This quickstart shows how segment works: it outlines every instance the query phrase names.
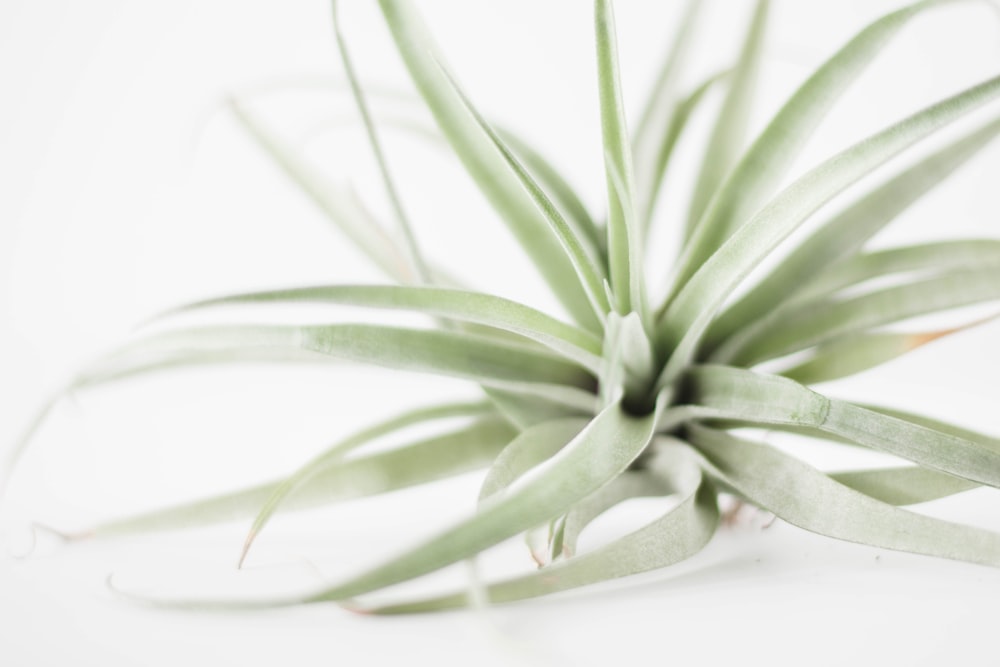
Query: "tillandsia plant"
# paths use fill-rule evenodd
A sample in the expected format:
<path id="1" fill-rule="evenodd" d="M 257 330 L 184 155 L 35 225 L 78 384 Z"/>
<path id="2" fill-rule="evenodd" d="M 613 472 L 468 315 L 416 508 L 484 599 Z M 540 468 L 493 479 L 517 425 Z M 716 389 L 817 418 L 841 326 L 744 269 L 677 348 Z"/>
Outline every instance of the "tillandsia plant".
<path id="1" fill-rule="evenodd" d="M 946 2 L 924 0 L 873 21 L 812 73 L 752 141 L 745 141 L 770 3 L 757 0 L 736 65 L 686 91 L 677 86 L 700 3 L 690 1 L 676 29 L 677 36 L 632 134 L 626 128 L 611 0 L 595 0 L 596 59 L 605 172 L 606 216 L 594 216 L 564 178 L 528 143 L 488 122 L 459 86 L 410 0 L 378 0 L 395 45 L 440 132 L 561 303 L 567 320 L 485 292 L 472 291 L 426 259 L 408 220 L 336 18 L 337 46 L 398 226 L 380 224 L 348 191 L 328 184 L 243 104 L 233 101 L 234 117 L 394 284 L 324 285 L 221 297 L 185 306 L 165 315 L 250 304 L 308 303 L 409 311 L 430 316 L 424 329 L 341 322 L 321 325 L 235 325 L 169 329 L 140 337 L 86 369 L 71 386 L 75 390 L 168 367 L 226 361 L 345 360 L 460 378 L 481 387 L 482 400 L 439 404 L 398 414 L 343 439 L 283 480 L 94 527 L 83 536 L 92 539 L 230 520 L 237 513 L 253 520 L 242 557 L 277 509 L 320 505 L 399 489 L 485 468 L 477 512 L 361 574 L 300 596 L 260 602 L 264 605 L 335 601 L 381 612 L 414 612 L 530 598 L 671 565 L 694 555 L 711 539 L 720 524 L 719 495 L 725 493 L 819 535 L 886 548 L 1000 567 L 1000 535 L 900 508 L 985 486 L 1000 487 L 1000 439 L 906 412 L 827 397 L 809 386 L 862 372 L 983 320 L 916 332 L 889 327 L 910 318 L 1000 299 L 1000 239 L 951 240 L 870 251 L 867 243 L 910 205 L 980 152 L 1000 131 L 999 114 L 913 161 L 836 213 L 823 210 L 830 200 L 896 156 L 1000 97 L 1000 77 L 992 78 L 916 112 L 846 148 L 781 187 L 809 137 L 841 96 L 911 19 Z M 474 581 L 472 590 L 366 608 L 358 598 L 458 563 L 524 533 L 541 568 L 514 579 Z M 709 89 L 721 92 L 722 102 L 708 136 L 685 220 L 663 220 L 656 206 L 675 146 Z M 901 461 L 894 467 L 826 473 L 769 444 L 732 433 L 739 428 L 785 431 L 893 455 Z M 672 497 L 661 516 L 638 530 L 577 555 L 580 533 L 599 515 L 632 497 Z M 653 223 L 673 225 L 683 242 L 666 285 L 650 285 L 645 276 L 647 242 Z M 455 419 L 464 418 L 462 427 L 386 450 L 364 451 L 371 442 L 414 425 Z M 783 241 L 818 214 L 825 215 L 791 246 Z"/>

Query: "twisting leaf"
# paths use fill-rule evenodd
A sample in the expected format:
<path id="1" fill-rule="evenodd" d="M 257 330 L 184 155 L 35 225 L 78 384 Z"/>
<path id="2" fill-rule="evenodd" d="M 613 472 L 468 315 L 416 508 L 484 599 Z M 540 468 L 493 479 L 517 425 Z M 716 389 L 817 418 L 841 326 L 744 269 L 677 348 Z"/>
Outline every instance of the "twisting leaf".
<path id="1" fill-rule="evenodd" d="M 508 444 L 492 464 L 480 488 L 479 501 L 481 503 L 501 492 L 531 469 L 554 456 L 576 437 L 587 425 L 587 420 L 578 418 L 551 421 L 533 426 L 524 430 Z"/>
<path id="2" fill-rule="evenodd" d="M 620 474 L 644 449 L 651 439 L 657 418 L 656 413 L 640 418 L 628 416 L 617 403 L 604 409 L 564 450 L 553 464 L 519 488 L 482 507 L 476 515 L 401 555 L 354 578 L 311 596 L 310 601 L 343 600 L 420 576 L 476 554 L 492 545 L 562 514 L 578 501 Z"/>
<path id="3" fill-rule="evenodd" d="M 584 529 L 596 519 L 607 511 L 630 499 L 641 497 L 665 496 L 675 492 L 663 475 L 658 475 L 648 471 L 627 472 L 576 505 L 566 516 L 562 527 L 561 540 L 556 553 L 567 558 L 573 557 L 576 553 L 579 539 Z"/>
<path id="4" fill-rule="evenodd" d="M 1000 567 L 1000 534 L 925 516 L 897 508 L 850 489 L 804 463 L 769 446 L 733 437 L 728 434 L 694 425 L 691 429 L 692 442 L 712 464 L 714 476 L 752 503 L 766 509 L 785 521 L 816 533 L 867 545 Z"/>
<path id="5" fill-rule="evenodd" d="M 680 496 L 680 502 L 658 519 L 644 527 L 595 550 L 555 564 L 528 575 L 486 586 L 486 592 L 491 603 L 503 603 L 550 594 L 664 567 L 688 558 L 702 549 L 715 532 L 719 517 L 713 488 L 704 482 L 698 466 L 684 444 L 659 445 L 659 456 L 652 458 L 653 471 L 668 478 L 667 484 Z M 364 610 L 372 613 L 391 614 L 435 611 L 465 606 L 469 601 L 463 592 L 412 602 L 388 605 Z M 657 462 L 659 457 L 667 460 Z"/>
<path id="6" fill-rule="evenodd" d="M 702 407 L 701 418 L 735 419 L 758 424 L 788 424 L 817 430 L 850 440 L 858 444 L 912 461 L 926 467 L 982 484 L 1000 487 L 1000 449 L 995 442 L 972 440 L 823 396 L 785 378 L 763 375 L 746 370 L 722 366 L 700 366 L 691 370 L 687 377 L 687 388 L 691 403 Z"/>
<path id="7" fill-rule="evenodd" d="M 831 479 L 868 496 L 885 503 L 902 506 L 923 503 L 979 488 L 979 484 L 918 466 L 899 467 L 830 473 Z"/>

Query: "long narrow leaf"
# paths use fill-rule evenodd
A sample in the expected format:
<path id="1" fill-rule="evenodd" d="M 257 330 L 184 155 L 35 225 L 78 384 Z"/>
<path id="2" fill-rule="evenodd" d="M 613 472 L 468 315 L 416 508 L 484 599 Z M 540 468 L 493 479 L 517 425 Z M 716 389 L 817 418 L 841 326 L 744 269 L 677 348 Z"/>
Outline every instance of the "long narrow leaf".
<path id="1" fill-rule="evenodd" d="M 510 150 L 496 132 L 478 112 L 456 82 L 448 73 L 444 72 L 445 80 L 452 88 L 456 96 L 474 120 L 484 137 L 494 145 L 502 160 L 501 167 L 518 181 L 557 238 L 564 252 L 584 289 L 596 317 L 600 320 L 609 308 L 603 289 L 604 274 L 594 255 L 588 253 L 588 246 L 581 240 L 550 199 Z M 591 248 L 590 253 L 597 252 Z"/>
<path id="2" fill-rule="evenodd" d="M 167 315 L 189 312 L 209 307 L 243 304 L 313 302 L 415 311 L 499 328 L 536 341 L 576 361 L 593 372 L 599 372 L 601 344 L 596 336 L 575 326 L 564 323 L 541 312 L 514 301 L 481 293 L 438 288 L 370 285 L 327 285 L 231 295 L 189 304 L 168 312 Z"/>
<path id="3" fill-rule="evenodd" d="M 491 121 L 490 125 L 501 139 L 513 152 L 520 162 L 524 164 L 542 191 L 548 193 L 576 236 L 586 247 L 587 254 L 601 259 L 606 243 L 602 230 L 584 204 L 579 195 L 550 161 L 533 145 L 511 130 L 497 125 Z"/>
<path id="4" fill-rule="evenodd" d="M 471 176 L 517 238 L 553 291 L 577 322 L 596 330 L 598 322 L 573 268 L 548 224 L 516 178 L 505 165 L 503 158 L 458 97 L 440 65 L 443 61 L 419 14 L 408 0 L 380 0 L 380 6 L 397 47 L 415 84 L 444 134 Z"/>
<path id="5" fill-rule="evenodd" d="M 416 277 L 411 270 L 405 253 L 361 204 L 354 193 L 346 187 L 332 184 L 307 160 L 284 142 L 245 106 L 232 99 L 230 105 L 234 115 L 246 130 L 268 154 L 354 245 L 388 276 L 402 283 L 413 283 Z"/>
<path id="6" fill-rule="evenodd" d="M 562 514 L 575 503 L 618 475 L 643 451 L 651 439 L 656 420 L 655 414 L 640 418 L 627 416 L 618 405 L 612 405 L 600 413 L 565 449 L 551 466 L 519 488 L 484 506 L 475 515 L 400 556 L 342 583 L 315 594 L 308 601 L 343 600 L 420 576 L 476 554 L 492 545 Z"/>
<path id="7" fill-rule="evenodd" d="M 794 182 L 737 231 L 708 259 L 670 304 L 663 318 L 658 342 L 660 350 L 672 355 L 661 377 L 660 387 L 674 381 L 684 366 L 690 362 L 703 335 L 720 307 L 735 287 L 779 244 L 811 215 L 834 196 L 913 144 L 1000 96 L 1000 77 L 995 77 L 927 108 L 858 143 L 827 160 Z"/>
<path id="8" fill-rule="evenodd" d="M 662 63 L 655 82 L 644 105 L 643 110 L 632 137 L 632 148 L 636 188 L 637 204 L 644 238 L 648 229 L 657 197 L 672 147 L 680 133 L 693 106 L 691 99 L 702 97 L 696 92 L 709 86 L 703 86 L 685 100 L 678 100 L 677 83 L 691 49 L 695 32 L 695 26 L 703 4 L 700 0 L 687 0 L 674 32 L 669 49 Z"/>
<path id="9" fill-rule="evenodd" d="M 843 336 L 856 334 L 880 326 L 927 314 L 1000 299 L 1000 263 L 979 268 L 961 269 L 931 277 L 885 288 L 852 298 L 836 301 L 826 299 L 806 303 L 761 321 L 758 325 L 730 338 L 713 356 L 713 360 L 747 366 Z"/>
<path id="10" fill-rule="evenodd" d="M 856 35 L 812 74 L 791 97 L 749 148 L 706 210 L 680 260 L 671 293 L 676 294 L 723 242 L 754 215 L 774 193 L 809 139 L 835 103 L 904 25 L 922 10 L 943 3 L 938 0 L 929 0 L 911 5 L 881 17 Z"/>
<path id="11" fill-rule="evenodd" d="M 987 320 L 980 320 L 963 326 L 918 333 L 899 333 L 893 332 L 871 333 L 843 336 L 817 347 L 806 360 L 784 370 L 780 374 L 803 384 L 823 382 L 850 376 L 888 362 L 942 338 L 984 323 Z"/>
<path id="12" fill-rule="evenodd" d="M 344 70 L 347 76 L 354 99 L 360 115 L 390 203 L 406 243 L 410 260 L 415 274 L 421 283 L 427 284 L 432 282 L 432 274 L 424 259 L 410 221 L 396 187 L 383 151 L 380 140 L 370 113 L 366 99 L 353 67 L 351 56 L 341 29 L 337 0 L 332 1 L 332 12 L 335 37 Z"/>
<path id="13" fill-rule="evenodd" d="M 467 415 L 486 411 L 486 404 L 450 404 L 412 410 L 362 430 L 339 441 L 302 466 L 278 485 L 261 505 L 254 520 L 244 544 L 239 563 L 240 568 L 254 540 L 284 501 L 312 479 L 338 464 L 348 453 L 376 439 L 413 425 L 450 417 Z"/>
<path id="14" fill-rule="evenodd" d="M 687 225 L 688 229 L 695 229 L 709 204 L 743 150 L 752 103 L 757 84 L 757 77 L 762 57 L 765 31 L 770 4 L 769 0 L 758 0 L 738 59 L 728 80 L 728 90 L 705 150 L 689 208 Z"/>
<path id="15" fill-rule="evenodd" d="M 390 451 L 360 457 L 318 470 L 290 493 L 281 505 L 287 510 L 307 509 L 391 491 L 486 467 L 514 435 L 510 426 L 494 417 L 483 417 L 470 425 L 439 435 L 403 444 Z M 102 523 L 87 531 L 87 537 L 106 538 L 145 533 L 186 529 L 217 523 L 251 519 L 283 485 L 283 480 L 264 483 L 241 490 Z"/>
<path id="16" fill-rule="evenodd" d="M 921 515 L 880 502 L 840 484 L 812 467 L 767 445 L 736 438 L 727 434 L 702 427 L 692 427 L 691 432 L 692 442 L 708 458 L 721 481 L 750 501 L 794 525 L 824 535 L 861 544 L 1000 567 L 1000 534 Z"/>
<path id="17" fill-rule="evenodd" d="M 586 387 L 593 382 L 579 366 L 541 351 L 468 334 L 370 325 L 343 324 L 320 326 L 230 326 L 208 327 L 157 334 L 128 345 L 91 366 L 78 376 L 75 386 L 82 387 L 160 368 L 166 363 L 208 363 L 255 360 L 272 361 L 338 359 L 408 370 L 434 373 L 471 379 L 484 384 L 533 383 Z"/>
<path id="18" fill-rule="evenodd" d="M 822 285 L 827 278 L 824 269 L 835 267 L 838 261 L 852 256 L 870 239 L 898 216 L 976 155 L 1000 133 L 1000 120 L 995 120 L 977 128 L 929 155 L 873 189 L 850 206 L 827 221 L 790 253 L 757 285 L 719 316 L 707 335 L 706 346 L 711 349 L 761 315 L 773 311 L 783 302 L 802 293 L 822 293 Z"/>
<path id="19" fill-rule="evenodd" d="M 839 483 L 882 502 L 899 506 L 918 504 L 935 500 L 978 488 L 978 484 L 949 475 L 917 466 L 898 467 L 830 473 L 830 478 Z"/>
<path id="20" fill-rule="evenodd" d="M 941 241 L 894 248 L 856 255 L 838 262 L 816 276 L 795 295 L 795 301 L 803 301 L 825 295 L 829 295 L 846 288 L 855 288 L 869 281 L 905 274 L 909 277 L 921 277 L 934 273 L 977 266 L 1000 264 L 1000 241 L 993 239 L 972 239 L 968 240 Z"/>
<path id="21" fill-rule="evenodd" d="M 622 316 L 634 310 L 643 313 L 642 277 L 639 229 L 636 213 L 635 179 L 621 90 L 614 17 L 610 0 L 595 0 L 594 8 L 601 121 L 606 173 L 608 204 L 608 254 L 610 282 L 616 301 L 614 306 Z"/>
<path id="22" fill-rule="evenodd" d="M 845 438 L 864 446 L 909 460 L 926 467 L 982 484 L 1000 487 L 1000 449 L 991 441 L 974 441 L 823 396 L 785 378 L 762 375 L 746 370 L 721 366 L 700 366 L 688 373 L 688 390 L 691 403 L 714 412 L 716 417 L 724 419 L 737 419 L 759 424 L 778 423 L 807 427 Z"/>
<path id="23" fill-rule="evenodd" d="M 485 590 L 490 603 L 505 603 L 554 593 L 634 574 L 666 567 L 686 559 L 700 551 L 715 533 L 719 517 L 714 490 L 704 482 L 697 465 L 686 452 L 682 454 L 671 452 L 669 469 L 662 469 L 662 473 L 672 478 L 670 483 L 681 496 L 680 502 L 660 518 L 640 529 L 593 551 L 555 564 L 532 574 L 490 585 Z M 469 597 L 464 592 L 428 599 L 367 609 L 369 613 L 387 614 L 425 612 L 467 606 Z"/>

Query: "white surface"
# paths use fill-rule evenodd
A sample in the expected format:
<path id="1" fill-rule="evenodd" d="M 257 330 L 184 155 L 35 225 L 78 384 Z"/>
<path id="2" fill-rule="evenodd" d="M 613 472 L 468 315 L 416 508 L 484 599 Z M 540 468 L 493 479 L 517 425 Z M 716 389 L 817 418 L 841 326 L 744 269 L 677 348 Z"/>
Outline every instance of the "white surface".
<path id="1" fill-rule="evenodd" d="M 10 443 L 40 399 L 96 353 L 124 339 L 141 318 L 185 300 L 243 289 L 376 278 L 222 113 L 212 111 L 230 91 L 258 91 L 262 112 L 334 174 L 349 175 L 376 200 L 380 194 L 359 133 L 330 132 L 328 119 L 350 111 L 349 99 L 309 87 L 260 94 L 276 82 L 338 74 L 326 2 L 205 2 L 9 0 L 0 5 L 0 281 L 0 443 Z M 313 564 L 327 577 L 378 556 L 471 507 L 474 479 L 428 491 L 277 521 L 253 568 L 235 579 L 231 569 L 242 526 L 161 540 L 51 549 L 27 561 L 0 558 L 0 665 L 165 665 L 188 663 L 392 664 L 403 658 L 440 664 L 605 664 L 630 658 L 642 663 L 712 664 L 735 660 L 776 664 L 991 664 L 998 574 L 992 570 L 836 543 L 778 523 L 764 532 L 755 524 L 722 533 L 702 555 L 680 567 L 556 599 L 474 614 L 395 619 L 361 619 L 328 606 L 233 616 L 149 611 L 110 596 L 104 577 L 150 590 L 314 584 Z M 379 372 L 247 369 L 163 376 L 92 392 L 60 408 L 38 440 L 4 510 L 8 540 L 16 550 L 18 515 L 69 526 L 286 472 L 333 437 L 385 412 L 441 395 L 469 395 L 461 384 Z M 542 144 L 598 211 L 603 198 L 589 2 L 421 2 L 461 80 L 481 108 Z M 911 109 L 1000 70 L 1000 20 L 972 3 L 919 20 L 905 32 L 836 111 L 802 162 L 803 166 Z M 430 252 L 486 288 L 548 308 L 552 305 L 501 228 L 448 158 L 397 136 L 388 143 L 407 200 Z M 928 348 L 842 388 L 866 399 L 908 405 L 998 432 L 996 324 Z M 760 117 L 761 121 L 815 63 L 891 2 L 799 3 L 777 2 Z M 885 235 L 897 241 L 939 235 L 995 235 L 1000 146 L 982 157 Z M 674 9 L 668 4 L 631 0 L 617 3 L 627 104 L 635 110 L 662 50 Z M 344 21 L 358 67 L 371 82 L 402 88 L 406 81 L 372 3 L 345 3 Z M 708 73 L 731 55 L 746 2 L 716 0 L 696 64 Z M 933 505 L 928 512 L 998 528 L 996 494 L 984 491 Z"/>

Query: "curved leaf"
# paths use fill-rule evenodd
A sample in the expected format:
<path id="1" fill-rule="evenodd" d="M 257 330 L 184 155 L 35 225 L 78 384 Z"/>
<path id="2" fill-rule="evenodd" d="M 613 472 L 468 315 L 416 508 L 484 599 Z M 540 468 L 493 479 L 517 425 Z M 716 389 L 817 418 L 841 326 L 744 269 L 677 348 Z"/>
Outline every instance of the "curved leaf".
<path id="1" fill-rule="evenodd" d="M 787 424 L 814 429 L 853 441 L 858 444 L 912 461 L 926 467 L 989 486 L 1000 487 L 1000 449 L 995 442 L 971 440 L 820 395 L 788 379 L 725 366 L 698 366 L 687 375 L 689 401 L 702 408 L 701 418 L 735 419 L 758 424 Z"/>
<path id="2" fill-rule="evenodd" d="M 406 370 L 428 372 L 471 379 L 484 384 L 535 383 L 587 387 L 592 381 L 578 366 L 542 352 L 470 334 L 368 325 L 343 324 L 319 326 L 231 326 L 208 327 L 157 334 L 125 346 L 88 369 L 78 377 L 75 386 L 82 387 L 156 369 L 168 364 L 258 360 L 271 361 L 339 359 Z"/>
<path id="3" fill-rule="evenodd" d="M 722 313 L 706 335 L 706 347 L 711 350 L 719 346 L 724 340 L 789 299 L 825 293 L 840 284 L 845 286 L 843 271 L 847 272 L 846 279 L 850 280 L 858 262 L 869 268 L 874 263 L 891 261 L 885 254 L 877 253 L 856 259 L 852 257 L 865 243 L 925 194 L 941 183 L 991 142 L 1000 131 L 1000 119 L 975 129 L 924 158 L 878 186 L 823 224 L 790 253 L 755 286 Z M 941 255 L 951 252 L 946 243 L 939 246 Z"/>
<path id="4" fill-rule="evenodd" d="M 905 149 L 1000 95 L 1000 77 L 996 77 L 925 109 L 856 144 L 827 160 L 794 182 L 730 237 L 701 267 L 670 304 L 662 319 L 658 339 L 658 350 L 671 355 L 658 383 L 660 387 L 676 380 L 680 372 L 693 358 L 698 345 L 717 311 L 736 286 L 779 244 L 814 212 L 834 196 Z"/>
<path id="5" fill-rule="evenodd" d="M 476 554 L 501 541 L 562 514 L 578 501 L 620 474 L 645 448 L 650 441 L 657 418 L 655 414 L 640 418 L 628 416 L 616 403 L 602 411 L 560 454 L 553 464 L 519 488 L 484 506 L 473 516 L 404 554 L 347 581 L 315 594 L 308 601 L 343 600 L 420 576 Z"/>
<path id="6" fill-rule="evenodd" d="M 704 483 L 698 466 L 684 446 L 673 445 L 669 449 L 660 447 L 662 457 L 665 449 L 671 461 L 658 470 L 671 478 L 671 484 L 681 496 L 680 502 L 660 518 L 640 529 L 593 551 L 555 564 L 528 575 L 486 586 L 485 590 L 489 603 L 502 603 L 546 595 L 629 575 L 666 567 L 686 559 L 700 551 L 715 533 L 719 517 L 714 491 L 710 485 Z M 457 593 L 408 603 L 394 604 L 362 610 L 370 613 L 391 614 L 436 611 L 469 605 L 467 593 Z"/>
<path id="7" fill-rule="evenodd" d="M 856 35 L 814 72 L 799 88 L 777 113 L 743 156 L 716 196 L 712 200 L 685 249 L 675 273 L 672 294 L 683 287 L 709 257 L 740 227 L 756 214 L 776 190 L 816 128 L 832 108 L 834 104 L 905 24 L 921 11 L 943 2 L 930 0 L 913 4 L 881 17 Z"/>
<path id="8" fill-rule="evenodd" d="M 553 291 L 576 321 L 592 329 L 597 329 L 598 321 L 569 261 L 549 226 L 493 144 L 459 98 L 440 65 L 443 61 L 419 14 L 408 0 L 380 0 L 380 6 L 397 47 L 415 84 L 444 134 L 471 176 L 517 238 Z"/>
<path id="9" fill-rule="evenodd" d="M 927 278 L 885 288 L 855 297 L 837 301 L 825 299 L 788 308 L 732 337 L 713 354 L 713 361 L 748 366 L 821 343 L 922 315 L 1000 299 L 1000 263 L 976 268 L 960 269 Z"/>
<path id="10" fill-rule="evenodd" d="M 744 498 L 792 524 L 816 533 L 861 544 L 1000 567 L 1000 534 L 925 516 L 892 506 L 850 489 L 804 463 L 769 446 L 736 438 L 721 432 L 695 425 L 690 431 L 692 442 L 711 462 L 714 475 Z"/>
<path id="11" fill-rule="evenodd" d="M 564 323 L 539 311 L 511 300 L 482 293 L 440 288 L 373 285 L 325 285 L 240 294 L 209 299 L 170 310 L 165 315 L 179 314 L 211 307 L 240 304 L 312 302 L 414 311 L 499 328 L 536 341 L 576 361 L 596 374 L 600 369 L 601 342 L 598 337 L 575 326 Z"/>
<path id="12" fill-rule="evenodd" d="M 511 427 L 495 417 L 483 417 L 469 425 L 443 434 L 403 444 L 390 451 L 359 457 L 346 461 L 331 457 L 325 466 L 315 466 L 309 476 L 303 476 L 283 500 L 282 505 L 287 510 L 306 509 L 396 490 L 487 466 L 513 435 Z M 106 538 L 161 531 L 176 530 L 252 518 L 278 493 L 285 493 L 286 482 L 282 480 L 264 483 L 241 490 L 102 523 L 86 532 L 89 537 Z"/>

